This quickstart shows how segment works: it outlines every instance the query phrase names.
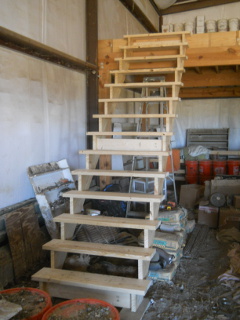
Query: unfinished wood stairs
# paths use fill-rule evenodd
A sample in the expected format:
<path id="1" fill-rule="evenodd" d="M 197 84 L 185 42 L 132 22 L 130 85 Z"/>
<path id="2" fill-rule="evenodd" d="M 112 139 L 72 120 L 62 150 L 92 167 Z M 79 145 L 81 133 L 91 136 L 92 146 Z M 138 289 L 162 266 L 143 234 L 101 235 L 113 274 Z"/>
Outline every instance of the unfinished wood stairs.
<path id="1" fill-rule="evenodd" d="M 126 45 L 122 47 L 122 57 L 116 59 L 119 64 L 119 70 L 110 71 L 114 77 L 114 83 L 107 84 L 110 93 L 108 98 L 99 100 L 103 105 L 103 114 L 94 115 L 99 121 L 99 131 L 86 133 L 92 136 L 93 142 L 93 150 L 84 150 L 79 153 L 86 156 L 86 169 L 73 170 L 72 174 L 78 176 L 78 189 L 67 192 L 62 196 L 70 198 L 70 213 L 63 214 L 54 218 L 55 222 L 61 225 L 61 239 L 55 239 L 44 245 L 44 249 L 51 251 L 51 267 L 42 269 L 32 276 L 33 280 L 39 281 L 41 288 L 47 291 L 53 296 L 70 299 L 84 297 L 99 298 L 107 301 L 118 307 L 126 308 L 136 312 L 152 282 L 147 279 L 149 264 L 156 251 L 152 247 L 155 231 L 159 226 L 158 216 L 159 206 L 165 197 L 162 193 L 164 180 L 168 174 L 165 170 L 167 159 L 171 152 L 169 147 L 172 134 L 172 127 L 177 103 L 179 90 L 182 85 L 181 79 L 184 68 L 185 53 L 187 45 L 185 39 L 186 32 L 177 33 L 135 35 L 125 36 Z M 138 260 L 138 279 L 66 270 L 62 269 L 67 253 L 85 254 Z M 114 245 L 72 241 L 72 235 L 77 224 L 144 230 L 144 247 L 118 246 Z M 80 214 L 85 199 L 90 199 L 145 202 L 149 204 L 149 210 L 150 220 L 113 217 L 105 216 L 91 216 Z M 94 191 L 88 191 L 93 176 L 149 178 L 154 180 L 154 194 L 127 193 Z M 124 170 L 110 170 L 96 169 L 96 165 L 101 155 L 118 155 L 139 156 L 157 159 L 158 169 L 154 171 Z M 164 119 L 165 130 L 161 132 L 156 131 L 124 132 L 117 132 L 123 139 L 113 139 L 112 120 L 113 118 L 122 120 L 140 118 L 144 120 L 155 119 Z M 129 113 L 128 103 L 165 102 L 167 107 L 164 113 Z M 150 92 L 152 88 L 163 88 L 168 88 L 168 93 L 166 97 L 146 95 L 142 96 L 140 91 Z M 157 75 L 170 75 L 172 81 L 160 82 L 143 82 L 143 77 L 150 77 Z M 125 113 L 119 113 L 119 108 L 121 104 L 126 104 Z"/>

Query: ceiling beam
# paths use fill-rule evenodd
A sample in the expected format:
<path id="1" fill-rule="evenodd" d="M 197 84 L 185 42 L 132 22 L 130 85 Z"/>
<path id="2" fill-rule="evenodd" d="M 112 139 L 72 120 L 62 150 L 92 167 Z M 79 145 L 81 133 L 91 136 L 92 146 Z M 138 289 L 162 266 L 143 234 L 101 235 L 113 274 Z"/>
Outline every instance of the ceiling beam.
<path id="1" fill-rule="evenodd" d="M 97 71 L 97 65 L 79 59 L 48 46 L 43 44 L 39 42 L 14 32 L 0 26 L 0 46 L 37 58 L 66 68 L 80 72 L 84 72 L 89 70 L 93 71 Z"/>
<path id="2" fill-rule="evenodd" d="M 236 2 L 240 2 L 239 0 L 199 0 L 195 2 L 188 2 L 181 4 L 178 5 L 176 4 L 166 9 L 162 10 L 160 10 L 161 14 L 164 15 L 178 13 L 182 12 L 187 11 L 195 10 L 210 7 L 215 6 L 232 3 Z"/>
<path id="3" fill-rule="evenodd" d="M 135 0 L 119 0 L 131 13 L 144 27 L 148 32 L 152 33 L 159 32 L 145 14 L 134 1 Z"/>

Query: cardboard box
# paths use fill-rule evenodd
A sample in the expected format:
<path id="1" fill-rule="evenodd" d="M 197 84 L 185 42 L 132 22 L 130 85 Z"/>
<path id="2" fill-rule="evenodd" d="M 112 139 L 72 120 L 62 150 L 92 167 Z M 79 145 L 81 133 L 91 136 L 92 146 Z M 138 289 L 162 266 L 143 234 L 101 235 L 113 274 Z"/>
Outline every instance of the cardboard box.
<path id="1" fill-rule="evenodd" d="M 211 228 L 216 228 L 218 227 L 219 215 L 219 208 L 212 206 L 208 205 L 204 205 L 200 202 L 199 206 L 198 217 L 198 222 L 199 224 L 203 224 L 208 226 Z"/>
<path id="2" fill-rule="evenodd" d="M 202 186 L 195 184 L 189 184 L 187 185 L 182 185 L 181 187 L 180 194 L 180 198 L 179 202 L 180 206 L 181 206 L 187 209 L 192 209 L 198 204 L 200 199 L 203 195 L 204 191 L 204 186 Z"/>
<path id="3" fill-rule="evenodd" d="M 233 199 L 233 206 L 236 208 L 240 208 L 240 195 L 235 195 Z"/>
<path id="4" fill-rule="evenodd" d="M 221 229 L 225 229 L 235 227 L 238 229 L 240 229 L 240 209 L 237 209 L 233 207 L 229 207 L 225 208 L 220 208 L 219 224 L 219 228 Z"/>

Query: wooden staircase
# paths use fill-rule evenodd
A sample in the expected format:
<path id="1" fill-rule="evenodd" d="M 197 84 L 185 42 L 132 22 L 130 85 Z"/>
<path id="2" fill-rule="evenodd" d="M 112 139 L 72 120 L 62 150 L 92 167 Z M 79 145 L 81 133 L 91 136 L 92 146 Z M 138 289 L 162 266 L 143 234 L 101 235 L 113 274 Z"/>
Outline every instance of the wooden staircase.
<path id="1" fill-rule="evenodd" d="M 33 280 L 39 281 L 41 288 L 47 291 L 53 296 L 70 299 L 85 297 L 99 298 L 107 301 L 118 307 L 126 308 L 136 312 L 151 284 L 151 280 L 146 280 L 150 261 L 156 251 L 152 247 L 155 230 L 160 226 L 157 219 L 160 203 L 166 198 L 162 193 L 164 180 L 168 174 L 165 169 L 168 156 L 172 153 L 169 146 L 172 133 L 172 126 L 178 101 L 179 88 L 183 85 L 181 79 L 184 68 L 185 52 L 187 45 L 185 38 L 187 32 L 154 34 L 125 36 L 127 44 L 122 47 L 122 58 L 117 58 L 119 65 L 119 70 L 110 71 L 114 77 L 114 83 L 105 85 L 109 90 L 109 98 L 99 100 L 103 105 L 104 113 L 93 116 L 99 120 L 99 131 L 86 133 L 92 136 L 93 142 L 93 150 L 84 150 L 79 153 L 86 156 L 86 169 L 73 170 L 72 174 L 78 176 L 78 189 L 67 192 L 62 196 L 70 198 L 70 214 L 63 214 L 54 218 L 55 222 L 60 223 L 61 229 L 61 239 L 55 239 L 44 245 L 44 249 L 51 251 L 51 267 L 42 269 L 32 276 Z M 66 270 L 62 269 L 67 253 L 85 254 L 138 260 L 138 279 Z M 77 224 L 144 230 L 144 247 L 120 246 L 72 241 L 73 233 Z M 93 199 L 123 201 L 132 201 L 148 203 L 150 220 L 100 216 L 89 216 L 80 214 L 85 199 Z M 93 176 L 150 178 L 154 180 L 154 194 L 127 193 L 88 191 Z M 118 155 L 141 156 L 145 158 L 156 158 L 159 168 L 155 171 L 119 170 L 111 170 L 95 169 L 101 155 Z M 165 130 L 161 132 L 144 131 L 138 132 L 113 132 L 111 126 L 113 118 L 126 119 L 164 119 Z M 128 113 L 128 103 L 166 102 L 168 112 L 160 113 Z M 168 97 L 146 95 L 141 97 L 138 89 L 148 88 L 149 91 L 163 87 L 168 88 Z M 173 79 L 169 82 L 143 82 L 143 77 L 170 74 Z M 119 105 L 126 105 L 124 113 L 119 113 Z M 122 139 L 112 139 L 115 134 L 122 136 Z"/>

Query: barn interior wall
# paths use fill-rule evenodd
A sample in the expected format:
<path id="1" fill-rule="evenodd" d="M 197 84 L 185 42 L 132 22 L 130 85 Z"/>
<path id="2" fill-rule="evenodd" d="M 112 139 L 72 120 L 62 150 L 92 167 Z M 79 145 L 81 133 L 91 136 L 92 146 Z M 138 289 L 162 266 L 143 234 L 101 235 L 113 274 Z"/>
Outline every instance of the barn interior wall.
<path id="1" fill-rule="evenodd" d="M 0 125 L 2 129 L 1 148 L 1 166 L 0 209 L 35 196 L 27 176 L 27 166 L 63 159 L 66 158 L 71 168 L 84 167 L 83 159 L 79 157 L 77 150 L 86 148 L 85 134 L 86 130 L 86 81 L 84 73 L 79 73 L 0 47 L 0 64 L 1 68 L 0 85 Z M 17 1 L 13 0 L 2 0 L 0 14 L 1 25 L 6 28 L 55 48 L 59 50 L 84 60 L 86 55 L 85 22 L 85 0 L 36 0 L 32 1 L 26 0 Z"/>

